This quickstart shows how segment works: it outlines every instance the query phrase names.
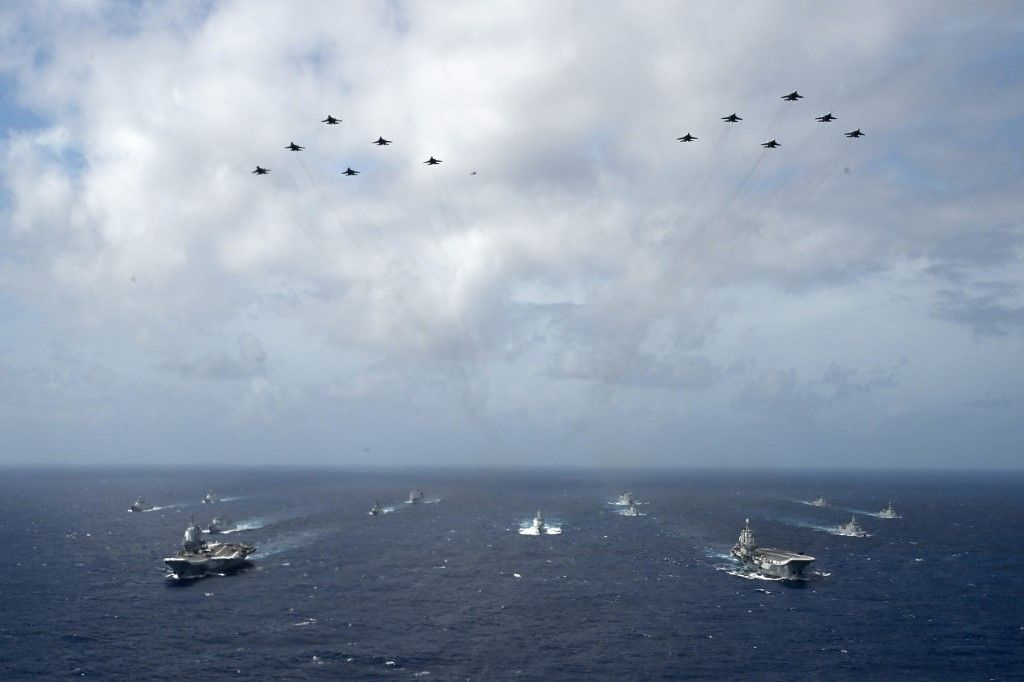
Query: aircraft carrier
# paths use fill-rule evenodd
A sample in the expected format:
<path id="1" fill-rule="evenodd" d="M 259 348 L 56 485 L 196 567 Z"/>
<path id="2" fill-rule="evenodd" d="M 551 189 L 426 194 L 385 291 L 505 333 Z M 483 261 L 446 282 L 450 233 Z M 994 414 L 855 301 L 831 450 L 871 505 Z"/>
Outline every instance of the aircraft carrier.
<path id="1" fill-rule="evenodd" d="M 256 551 L 254 546 L 241 543 L 207 543 L 202 540 L 202 530 L 193 522 L 185 531 L 182 547 L 174 556 L 165 558 L 164 562 L 170 570 L 173 577 L 177 579 L 197 578 L 209 573 L 224 574 L 232 571 L 247 563 L 247 557 Z"/>
<path id="2" fill-rule="evenodd" d="M 771 548 L 761 548 L 756 546 L 750 526 L 748 518 L 740 533 L 738 541 L 732 549 L 732 555 L 748 568 L 762 575 L 789 580 L 799 580 L 804 579 L 803 570 L 816 559 L 806 554 Z"/>

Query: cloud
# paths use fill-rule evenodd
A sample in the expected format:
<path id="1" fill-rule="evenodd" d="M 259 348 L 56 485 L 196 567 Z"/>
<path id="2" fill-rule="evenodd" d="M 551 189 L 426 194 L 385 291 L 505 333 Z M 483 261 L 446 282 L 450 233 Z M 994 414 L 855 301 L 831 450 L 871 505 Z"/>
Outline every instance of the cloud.
<path id="1" fill-rule="evenodd" d="M 525 413 L 536 433 L 557 434 L 580 415 L 570 406 L 659 414 L 658 431 L 675 429 L 681 402 L 699 395 L 727 423 L 733 412 L 783 404 L 791 414 L 858 408 L 897 387 L 892 373 L 844 367 L 894 367 L 902 357 L 932 356 L 923 332 L 909 334 L 883 358 L 862 359 L 864 317 L 885 285 L 924 319 L 932 313 L 989 339 L 1019 328 L 1021 209 L 1012 153 L 1024 107 L 1017 17 L 1007 8 L 910 3 L 836 7 L 644 3 L 587 7 L 526 1 L 498 9 L 474 3 L 130 4 L 98 1 L 44 5 L 14 2 L 0 10 L 0 115 L 11 120 L 0 148 L 0 283 L 9 294 L 0 304 L 30 318 L 12 331 L 11 377 L 49 363 L 26 350 L 35 336 L 75 340 L 118 366 L 114 384 L 203 400 L 228 414 L 241 400 L 291 434 L 322 413 L 318 395 L 336 396 L 339 410 L 372 395 L 374 424 L 396 408 L 405 422 L 474 443 L 468 422 L 515 434 Z M 842 342 L 791 363 L 785 351 L 815 330 L 803 327 L 769 348 L 751 346 L 738 316 L 750 300 L 764 301 L 766 320 L 802 300 L 808 320 L 827 319 Z M 807 99 L 788 106 L 778 96 L 796 87 Z M 838 128 L 813 123 L 827 109 L 839 116 Z M 849 143 L 840 132 L 861 126 L 869 137 Z M 317 443 L 326 453 L 335 434 L 324 424 Z M 735 109 L 745 120 L 732 128 L 718 120 Z M 771 136 L 784 144 L 767 154 L 757 145 Z M 1019 376 L 1000 353 L 986 361 Z M 692 146 L 673 142 L 689 130 L 701 139 Z M 308 148 L 298 155 L 282 149 L 292 139 Z M 963 359 L 978 351 L 972 340 L 957 349 Z M 344 119 L 338 127 L 319 123 L 328 112 Z M 396 142 L 382 149 L 369 144 L 380 134 Z M 273 169 L 266 177 L 249 174 L 256 164 Z M 355 178 L 338 175 L 347 165 L 363 171 Z M 435 168 L 421 164 L 430 154 L 445 161 Z"/>

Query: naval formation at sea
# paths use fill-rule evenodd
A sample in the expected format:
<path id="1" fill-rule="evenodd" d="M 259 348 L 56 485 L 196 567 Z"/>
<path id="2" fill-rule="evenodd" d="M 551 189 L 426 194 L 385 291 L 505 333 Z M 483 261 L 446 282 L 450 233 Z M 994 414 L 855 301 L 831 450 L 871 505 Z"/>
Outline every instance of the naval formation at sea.
<path id="1" fill-rule="evenodd" d="M 190 579 L 212 574 L 224 575 L 246 565 L 256 548 L 251 544 L 207 541 L 204 537 L 242 530 L 247 527 L 236 527 L 221 516 L 212 518 L 205 531 L 192 519 L 185 531 L 181 548 L 173 555 L 163 560 L 169 571 L 168 576 L 174 579 Z M 744 574 L 773 579 L 799 581 L 809 579 L 804 570 L 816 559 L 801 552 L 757 546 L 749 520 L 747 518 L 731 554 Z M 519 534 L 534 536 L 561 534 L 562 527 L 549 525 L 538 509 L 536 516 L 518 529 Z M 619 515 L 636 518 L 647 515 L 638 510 L 639 502 L 631 490 L 625 490 L 612 504 L 624 508 Z M 868 537 L 869 533 L 854 518 L 829 531 L 837 535 L 859 538 Z M 160 509 L 139 498 L 129 506 L 128 512 L 145 512 Z M 900 519 L 890 501 L 886 507 L 872 516 L 881 519 Z M 403 504 L 418 505 L 426 502 L 422 491 L 413 489 Z M 376 500 L 367 515 L 377 517 L 395 508 L 383 506 Z M 829 504 L 820 497 L 811 502 L 798 501 L 809 506 L 823 508 Z M 202 500 L 203 504 L 213 505 L 221 501 L 209 491 Z"/>
<path id="2" fill-rule="evenodd" d="M 238 543 L 207 542 L 203 537 L 204 532 L 193 520 L 185 531 L 181 549 L 175 555 L 164 559 L 171 576 L 178 579 L 199 577 L 208 573 L 226 573 L 246 564 L 256 549 L 250 544 Z M 788 580 L 805 579 L 804 570 L 815 558 L 798 552 L 757 546 L 748 518 L 731 553 L 743 570 L 767 577 Z M 562 529 L 546 523 L 539 510 L 533 520 L 518 530 L 522 535 L 557 535 Z M 621 515 L 631 517 L 643 517 L 631 491 L 625 491 L 614 504 L 625 507 Z M 853 537 L 866 537 L 869 533 L 857 523 L 856 517 L 834 529 L 835 534 Z M 212 520 L 204 533 L 211 536 L 227 530 L 227 522 L 219 517 Z M 132 512 L 150 511 L 156 509 L 140 498 L 129 507 Z M 424 501 L 423 492 L 414 489 L 405 503 L 418 504 Z M 736 112 L 720 118 L 727 125 L 739 124 L 743 119 Z M 883 519 L 899 518 L 890 505 L 874 516 Z M 780 97 L 784 103 L 795 102 L 804 98 L 796 90 Z M 782 143 L 773 137 L 760 145 L 765 151 L 781 147 Z M 689 132 L 675 139 L 687 144 L 697 142 L 701 138 Z M 828 124 L 839 118 L 829 112 L 813 119 L 822 124 Z M 367 514 L 376 518 L 387 511 L 376 501 Z M 284 150 L 297 153 L 307 148 L 291 140 Z M 381 136 L 369 143 L 380 147 L 392 145 L 393 141 Z M 343 120 L 329 114 L 321 123 L 332 126 L 341 124 Z M 856 139 L 866 135 L 858 128 L 844 133 L 845 138 Z M 272 169 L 257 164 L 251 174 L 268 175 Z M 360 171 L 348 166 L 340 174 L 349 177 L 360 175 Z M 431 155 L 423 164 L 430 166 L 441 165 L 443 161 Z M 823 508 L 828 504 L 821 497 L 805 504 Z M 211 491 L 203 499 L 203 504 L 215 504 L 217 499 Z"/>

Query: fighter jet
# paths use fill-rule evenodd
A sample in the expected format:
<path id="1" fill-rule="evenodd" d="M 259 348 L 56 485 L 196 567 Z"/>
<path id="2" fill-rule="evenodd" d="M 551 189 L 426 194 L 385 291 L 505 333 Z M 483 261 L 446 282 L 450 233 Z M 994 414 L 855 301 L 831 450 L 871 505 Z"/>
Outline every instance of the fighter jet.
<path id="1" fill-rule="evenodd" d="M 271 169 L 261 167 L 257 165 L 255 170 L 250 173 L 255 174 L 264 175 L 269 173 Z"/>
<path id="2" fill-rule="evenodd" d="M 329 125 L 336 125 L 340 123 L 341 119 L 336 118 L 329 114 L 324 120 L 320 121 Z"/>
<path id="3" fill-rule="evenodd" d="M 469 173 L 471 175 L 476 175 L 478 174 L 477 171 L 474 170 Z"/>
<path id="4" fill-rule="evenodd" d="M 699 139 L 693 136 L 689 133 L 688 133 L 682 137 L 677 138 L 677 141 L 686 142 L 690 142 Z"/>
<path id="5" fill-rule="evenodd" d="M 775 148 L 781 146 L 775 139 L 769 141 L 761 144 L 762 147 L 767 148 Z"/>
<path id="6" fill-rule="evenodd" d="M 817 122 L 827 123 L 833 120 L 837 120 L 837 117 L 833 116 L 830 112 L 825 115 L 814 118 Z"/>
<path id="7" fill-rule="evenodd" d="M 347 167 L 347 168 L 343 173 L 344 175 L 351 176 L 358 175 L 359 171 L 354 170 L 349 167 Z"/>
<path id="8" fill-rule="evenodd" d="M 391 140 L 387 140 L 382 137 L 379 137 L 378 140 L 374 141 L 375 142 L 371 143 L 379 146 L 385 146 L 391 144 L 392 142 Z"/>
<path id="9" fill-rule="evenodd" d="M 787 101 L 795 101 L 804 97 L 797 92 L 798 91 L 794 91 L 787 95 L 780 97 Z"/>
<path id="10" fill-rule="evenodd" d="M 723 117 L 720 119 L 726 122 L 733 123 L 744 120 L 735 113 L 725 117 Z"/>
<path id="11" fill-rule="evenodd" d="M 423 162 L 424 163 L 430 165 L 436 165 L 442 163 L 442 161 L 434 158 L 432 155 L 428 160 Z"/>
<path id="12" fill-rule="evenodd" d="M 301 151 L 305 149 L 305 147 L 301 146 L 298 145 L 293 142 L 292 142 L 285 148 L 291 151 Z"/>
<path id="13" fill-rule="evenodd" d="M 844 136 L 851 138 L 858 138 L 865 135 L 860 129 L 855 129 L 855 130 L 845 133 L 844 132 Z"/>

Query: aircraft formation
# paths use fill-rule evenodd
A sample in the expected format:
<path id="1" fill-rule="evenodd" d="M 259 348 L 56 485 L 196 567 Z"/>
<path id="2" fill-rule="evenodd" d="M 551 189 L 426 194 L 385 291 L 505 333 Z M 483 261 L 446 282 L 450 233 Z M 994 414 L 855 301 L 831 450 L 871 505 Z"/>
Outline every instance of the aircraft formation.
<path id="1" fill-rule="evenodd" d="M 780 97 L 784 102 L 796 102 L 805 97 L 796 90 Z M 745 120 L 735 112 L 729 115 L 721 117 L 722 121 L 733 125 Z M 815 117 L 815 121 L 826 124 L 839 119 L 829 112 L 823 115 Z M 696 142 L 699 138 L 688 132 L 675 140 L 685 143 Z M 343 120 L 329 114 L 321 122 L 328 125 L 339 125 Z M 858 128 L 843 134 L 847 138 L 855 139 L 867 135 Z M 761 147 L 767 149 L 774 149 L 782 146 L 775 138 L 762 143 Z M 284 148 L 289 151 L 296 152 L 302 152 L 306 148 L 292 141 Z M 385 146 L 390 145 L 394 142 L 381 136 L 376 140 L 370 143 L 377 146 Z M 271 169 L 257 165 L 251 173 L 258 175 L 265 175 L 271 172 Z M 444 163 L 440 159 L 430 156 L 430 158 L 422 163 L 432 166 Z M 348 167 L 340 174 L 350 176 L 360 175 L 360 171 Z M 469 175 L 477 175 L 477 171 L 473 170 Z"/>

